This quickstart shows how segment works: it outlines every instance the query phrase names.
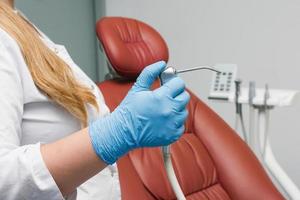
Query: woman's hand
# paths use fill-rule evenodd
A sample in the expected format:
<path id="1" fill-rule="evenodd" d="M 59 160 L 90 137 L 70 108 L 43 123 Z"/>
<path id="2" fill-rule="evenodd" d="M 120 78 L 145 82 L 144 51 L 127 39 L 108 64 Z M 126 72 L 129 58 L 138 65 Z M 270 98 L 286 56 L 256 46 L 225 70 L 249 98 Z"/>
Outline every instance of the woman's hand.
<path id="1" fill-rule="evenodd" d="M 153 91 L 149 90 L 155 80 L 165 68 L 165 62 L 157 62 L 145 68 L 138 78 L 136 82 L 120 105 L 109 115 L 94 122 L 90 123 L 89 132 L 94 149 L 96 153 L 102 160 L 108 164 L 112 164 L 120 157 L 133 149 L 141 147 L 150 147 L 168 145 L 179 139 L 184 130 L 184 123 L 188 115 L 186 107 L 189 100 L 189 96 L 185 89 L 185 85 L 182 79 L 178 77 L 173 78 L 162 86 Z"/>

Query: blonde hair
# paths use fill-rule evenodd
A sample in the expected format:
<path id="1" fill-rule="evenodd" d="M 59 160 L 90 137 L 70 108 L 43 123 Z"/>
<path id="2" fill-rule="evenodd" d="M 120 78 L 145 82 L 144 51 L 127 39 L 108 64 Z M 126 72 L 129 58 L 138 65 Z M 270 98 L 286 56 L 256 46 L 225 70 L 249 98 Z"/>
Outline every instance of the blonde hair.
<path id="1" fill-rule="evenodd" d="M 76 80 L 68 64 L 65 62 L 51 50 L 47 47 L 41 39 L 39 34 L 35 28 L 21 16 L 15 13 L 13 9 L 4 3 L 0 1 L 0 27 L 11 35 L 16 41 L 20 48 L 31 75 L 36 86 L 52 100 L 67 110 L 74 116 L 79 119 L 84 127 L 87 126 L 88 121 L 87 104 L 94 106 L 98 112 L 98 107 L 96 99 L 91 90 Z"/>

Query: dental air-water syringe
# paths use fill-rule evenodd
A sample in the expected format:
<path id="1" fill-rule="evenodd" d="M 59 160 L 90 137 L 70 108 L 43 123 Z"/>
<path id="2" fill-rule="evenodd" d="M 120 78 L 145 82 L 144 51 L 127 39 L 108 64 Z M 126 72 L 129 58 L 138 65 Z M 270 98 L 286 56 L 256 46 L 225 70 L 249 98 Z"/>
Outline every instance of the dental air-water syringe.
<path id="1" fill-rule="evenodd" d="M 213 71 L 219 73 L 221 73 L 222 72 L 218 70 L 213 67 L 207 66 L 201 66 L 185 69 L 181 70 L 177 70 L 173 67 L 169 66 L 160 74 L 159 78 L 160 78 L 161 85 L 165 84 L 167 82 L 173 78 L 178 74 L 194 71 L 203 70 L 208 70 Z M 169 147 L 167 146 L 162 148 L 164 153 L 169 153 Z"/>
<path id="2" fill-rule="evenodd" d="M 162 147 L 164 163 L 168 178 L 175 194 L 178 200 L 186 200 L 185 196 L 182 190 L 176 177 L 174 169 L 171 161 L 170 146 L 164 146 Z M 166 67 L 166 68 L 159 76 L 161 84 L 162 85 L 164 84 L 173 78 L 178 74 L 183 73 L 200 70 L 208 70 L 213 71 L 218 73 L 222 73 L 213 67 L 207 66 L 197 66 L 199 67 L 195 67 L 181 70 L 177 70 L 173 67 Z"/>
<path id="3" fill-rule="evenodd" d="M 207 66 L 201 66 L 185 69 L 181 70 L 177 70 L 173 67 L 169 66 L 161 73 L 160 78 L 161 84 L 163 84 L 174 77 L 177 74 L 179 74 L 193 71 L 204 70 L 208 70 L 220 73 L 220 71 L 219 71 L 213 67 Z"/>

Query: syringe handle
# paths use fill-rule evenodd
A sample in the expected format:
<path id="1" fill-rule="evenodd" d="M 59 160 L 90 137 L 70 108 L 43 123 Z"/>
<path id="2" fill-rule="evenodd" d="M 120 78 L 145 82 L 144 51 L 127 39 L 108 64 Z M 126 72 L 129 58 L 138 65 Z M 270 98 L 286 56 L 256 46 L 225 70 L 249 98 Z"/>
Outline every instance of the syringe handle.
<path id="1" fill-rule="evenodd" d="M 172 67 L 168 67 L 160 74 L 159 78 L 161 83 L 161 85 L 163 85 L 170 80 L 176 76 L 176 70 Z"/>
<path id="2" fill-rule="evenodd" d="M 167 67 L 160 75 L 159 77 L 161 84 L 162 85 L 163 85 L 170 80 L 176 76 L 176 71 L 175 69 L 171 67 Z M 170 146 L 164 146 L 162 148 L 164 156 L 165 155 L 170 154 Z"/>

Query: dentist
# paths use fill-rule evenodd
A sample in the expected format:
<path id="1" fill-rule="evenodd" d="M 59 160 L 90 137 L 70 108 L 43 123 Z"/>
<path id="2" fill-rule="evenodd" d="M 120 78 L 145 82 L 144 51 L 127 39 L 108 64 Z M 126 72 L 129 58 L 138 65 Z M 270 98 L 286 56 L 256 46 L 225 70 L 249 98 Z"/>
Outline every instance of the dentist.
<path id="1" fill-rule="evenodd" d="M 167 65 L 162 61 L 153 64 L 145 68 L 121 104 L 110 114 L 106 106 L 102 94 L 96 86 L 73 61 L 64 47 L 53 42 L 19 12 L 14 10 L 14 0 L 0 0 L 0 199 L 11 200 L 27 199 L 31 200 L 90 199 L 121 199 L 117 169 L 114 163 L 123 155 L 136 148 L 167 145 L 179 139 L 184 130 L 184 123 L 187 116 L 186 105 L 190 99 L 185 89 L 184 83 L 180 78 L 176 77 L 154 91 L 150 91 L 150 86 Z"/>

